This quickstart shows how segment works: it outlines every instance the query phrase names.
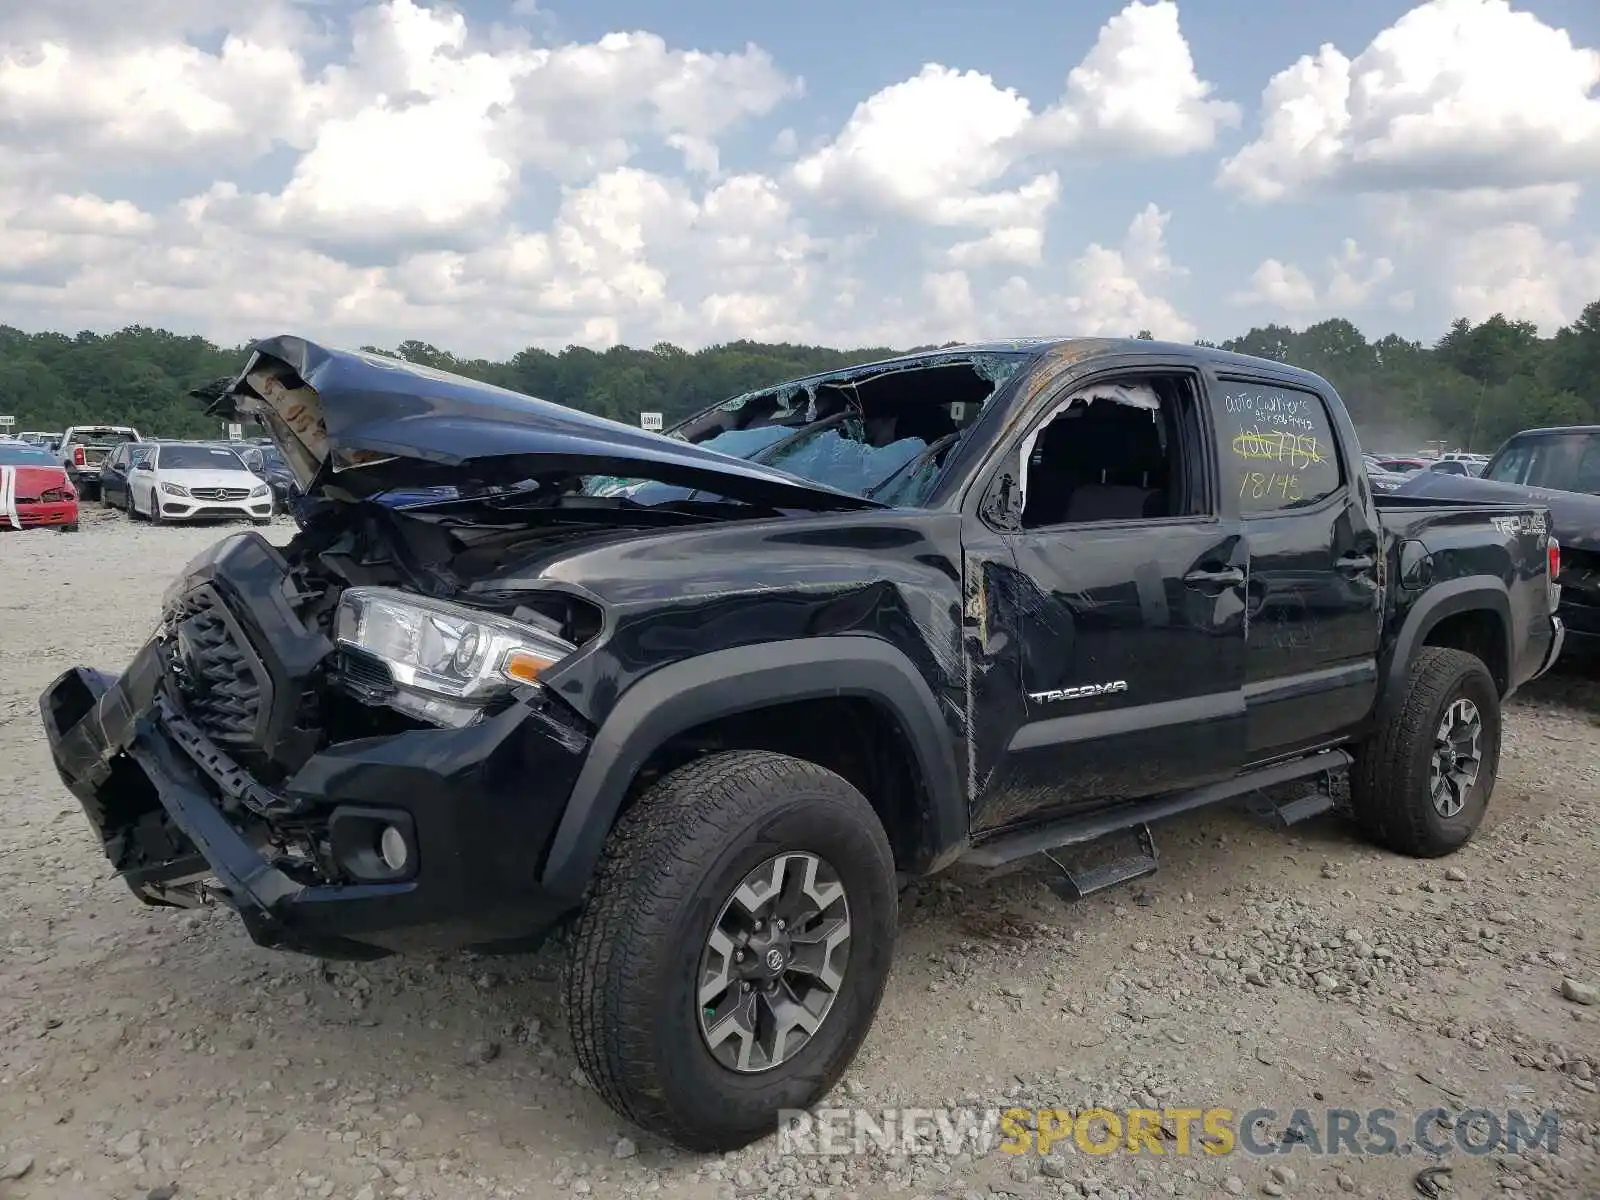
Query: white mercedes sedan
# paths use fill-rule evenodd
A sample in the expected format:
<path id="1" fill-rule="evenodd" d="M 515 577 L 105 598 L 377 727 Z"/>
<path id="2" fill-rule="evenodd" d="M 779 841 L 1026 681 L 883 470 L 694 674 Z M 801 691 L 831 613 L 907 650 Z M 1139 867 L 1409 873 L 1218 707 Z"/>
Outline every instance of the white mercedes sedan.
<path id="1" fill-rule="evenodd" d="M 261 526 L 269 523 L 273 515 L 273 496 L 269 483 L 249 471 L 238 453 L 225 445 L 178 442 L 152 442 L 128 472 L 129 515 L 145 516 L 153 523 L 198 519 L 250 519 Z"/>

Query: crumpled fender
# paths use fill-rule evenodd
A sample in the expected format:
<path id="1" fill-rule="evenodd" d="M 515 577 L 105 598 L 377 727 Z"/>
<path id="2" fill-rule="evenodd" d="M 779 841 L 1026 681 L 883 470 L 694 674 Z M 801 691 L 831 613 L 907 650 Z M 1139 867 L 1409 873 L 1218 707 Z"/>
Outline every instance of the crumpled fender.
<path id="1" fill-rule="evenodd" d="M 671 737 L 710 720 L 775 704 L 831 697 L 860 697 L 881 705 L 895 718 L 914 756 L 924 790 L 920 843 L 934 860 L 942 860 L 967 837 L 967 816 L 949 736 L 933 693 L 908 659 L 888 642 L 865 635 L 839 635 L 768 643 L 710 653 L 670 665 L 647 675 L 623 694 L 597 733 L 546 855 L 541 881 L 551 891 L 573 897 L 582 896 L 632 782 L 651 754 Z"/>

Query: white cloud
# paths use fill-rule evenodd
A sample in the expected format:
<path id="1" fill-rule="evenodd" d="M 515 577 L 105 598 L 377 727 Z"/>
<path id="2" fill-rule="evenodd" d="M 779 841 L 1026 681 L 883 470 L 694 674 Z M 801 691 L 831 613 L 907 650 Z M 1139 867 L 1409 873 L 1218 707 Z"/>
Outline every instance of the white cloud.
<path id="1" fill-rule="evenodd" d="M 1317 287 L 1301 268 L 1270 257 L 1261 263 L 1251 276 L 1249 288 L 1233 297 L 1233 302 L 1242 305 L 1259 305 L 1282 310 L 1291 313 L 1306 313 L 1318 307 Z"/>
<path id="2" fill-rule="evenodd" d="M 1178 5 L 1171 0 L 1143 3 L 1136 0 L 1106 23 L 1089 55 L 1069 74 L 1063 99 L 1040 115 L 1029 135 L 1041 146 L 1073 147 L 1084 146 L 1126 154 L 1182 154 L 1211 147 L 1220 128 L 1237 124 L 1241 114 L 1237 104 L 1212 98 L 1213 86 L 1199 77 L 1187 42 L 1180 29 Z"/>
<path id="3" fill-rule="evenodd" d="M 951 264 L 964 267 L 1006 264 L 1033 266 L 1042 263 L 1044 239 L 1041 228 L 1027 226 L 1000 227 L 982 238 L 958 243 L 945 252 Z"/>
<path id="4" fill-rule="evenodd" d="M 984 223 L 998 210 L 1035 210 L 1053 203 L 1058 189 L 1055 175 L 1041 177 L 1028 187 L 1005 193 L 984 190 L 1008 171 L 1014 158 L 1008 145 L 1033 119 L 1028 101 L 1013 89 L 1000 89 L 988 75 L 927 64 L 915 77 L 884 89 L 858 105 L 836 140 L 794 165 L 794 180 L 806 191 L 852 200 L 937 225 Z"/>
<path id="5" fill-rule="evenodd" d="M 1146 329 L 1159 338 L 1188 341 L 1196 337 L 1197 328 L 1161 292 L 1185 272 L 1171 261 L 1165 242 L 1165 228 L 1171 216 L 1151 203 L 1133 219 L 1120 247 L 1107 247 L 1094 242 L 1068 266 L 1065 276 L 1068 287 L 1064 293 L 1044 292 L 1022 277 L 1013 275 L 997 292 L 988 309 L 1035 333 L 1127 337 Z"/>
<path id="6" fill-rule="evenodd" d="M 292 140 L 309 117 L 311 101 L 303 87 L 302 66 L 292 46 L 264 44 L 245 34 L 229 36 L 215 55 L 180 41 L 105 49 L 79 48 L 53 40 L 26 47 L 0 45 L 0 148 L 26 146 L 47 150 L 59 165 L 83 169 L 217 155 L 245 159 L 268 150 L 276 140 Z"/>
<path id="7" fill-rule="evenodd" d="M 629 161 L 640 138 L 672 139 L 699 166 L 715 159 L 715 139 L 751 116 L 763 114 L 803 90 L 755 46 L 729 54 L 674 50 L 654 33 L 612 33 L 593 43 L 538 47 L 524 37 L 475 38 L 462 14 L 414 0 L 381 0 L 351 18 L 347 60 L 311 72 L 302 51 L 312 38 L 297 10 L 269 7 L 258 17 L 231 27 L 216 53 L 192 44 L 178 31 L 153 25 L 118 43 L 80 45 L 54 36 L 26 42 L 20 26 L 0 25 L 0 151 L 48 143 L 63 166 L 100 167 L 109 159 L 132 164 L 245 162 L 280 144 L 308 152 L 306 193 L 319 192 L 326 179 L 342 194 L 326 215 L 339 222 L 391 209 L 384 199 L 353 197 L 353 186 L 387 155 L 451 154 L 445 170 L 462 170 L 464 188 L 527 164 L 577 179 Z M 287 196 L 288 214 L 321 213 L 321 204 Z M 399 167 L 385 167 L 371 190 L 391 193 Z M 363 162 L 352 162 L 352 146 L 363 147 Z M 450 148 L 452 130 L 468 144 Z"/>
<path id="8" fill-rule="evenodd" d="M 982 261 L 1028 262 L 1025 238 L 1041 242 L 1044 220 L 1059 198 L 1060 184 L 1056 170 L 1027 170 L 1029 161 L 1077 151 L 1124 155 L 1181 154 L 1210 146 L 1219 127 L 1238 122 L 1237 106 L 1211 98 L 1212 86 L 1198 78 L 1173 0 L 1135 0 L 1105 24 L 1087 57 L 1068 74 L 1064 97 L 1040 113 L 1014 88 L 1002 87 L 989 74 L 928 63 L 914 77 L 886 87 L 858 104 L 837 137 L 801 159 L 792 170 L 798 187 L 823 199 L 940 226 L 980 226 L 995 236 L 962 245 L 952 261 L 965 265 Z"/>
<path id="9" fill-rule="evenodd" d="M 1248 288 L 1232 297 L 1234 304 L 1257 305 L 1296 315 L 1313 313 L 1346 314 L 1367 304 L 1382 285 L 1392 279 L 1395 273 L 1394 263 L 1387 257 L 1372 258 L 1362 252 L 1354 239 L 1345 239 L 1338 254 L 1329 258 L 1326 265 L 1327 284 L 1319 289 L 1308 274 L 1297 266 L 1270 258 L 1261 263 L 1252 276 Z"/>
<path id="10" fill-rule="evenodd" d="M 1274 76 L 1263 94 L 1261 135 L 1221 165 L 1219 183 L 1251 201 L 1275 201 L 1326 188 L 1371 191 L 1418 189 L 1515 188 L 1583 179 L 1600 169 L 1600 51 L 1575 46 L 1567 31 L 1547 25 L 1532 13 L 1515 11 L 1507 0 L 1426 0 L 1383 31 L 1353 60 L 1330 44 Z"/>
<path id="11" fill-rule="evenodd" d="M 963 270 L 925 274 L 922 284 L 923 294 L 932 307 L 938 321 L 947 328 L 960 328 L 974 321 L 977 310 L 969 277 Z"/>
<path id="12" fill-rule="evenodd" d="M 1044 227 L 1061 191 L 1054 169 L 1024 169 L 1028 155 L 1117 141 L 1131 150 L 1166 152 L 1204 143 L 1228 113 L 1196 76 L 1171 3 L 1132 3 L 1112 21 L 1046 114 L 984 74 L 935 66 L 864 101 L 838 137 L 771 175 L 727 163 L 726 137 L 741 125 L 803 95 L 804 86 L 757 46 L 712 51 L 677 48 L 650 31 L 613 32 L 589 43 L 546 42 L 526 27 L 481 25 L 439 0 L 372 0 L 352 10 L 301 0 L 152 0 L 136 21 L 110 0 L 68 0 L 0 18 L 0 317 L 96 327 L 139 321 L 202 329 L 228 341 L 298 324 L 365 341 L 418 335 L 468 351 L 509 350 L 533 341 L 765 338 L 835 342 L 944 340 L 998 303 L 1000 318 L 1053 314 L 1093 326 L 1146 310 L 1168 274 L 1158 211 L 1142 216 L 1120 250 L 1094 246 L 1052 276 L 1080 286 L 1064 296 L 1045 289 L 1012 313 L 967 272 L 1019 272 L 1000 289 L 1021 297 L 1025 273 L 1046 269 Z M 872 231 L 812 202 L 855 199 L 878 213 L 955 231 L 923 245 L 923 260 L 940 266 L 908 289 L 869 254 Z M 678 176 L 639 168 L 641 152 L 674 152 L 683 167 Z M 770 139 L 770 154 L 793 159 L 801 144 L 792 124 Z M 899 267 L 916 280 L 915 249 Z"/>
<path id="13" fill-rule="evenodd" d="M 1497 313 L 1537 323 L 1547 334 L 1566 323 L 1600 293 L 1600 241 L 1590 229 L 1573 228 L 1579 189 L 1570 185 L 1551 185 L 1512 190 L 1483 189 L 1447 194 L 1420 192 L 1370 198 L 1366 205 L 1373 226 L 1391 241 L 1413 275 L 1427 280 L 1450 315 L 1482 320 Z"/>

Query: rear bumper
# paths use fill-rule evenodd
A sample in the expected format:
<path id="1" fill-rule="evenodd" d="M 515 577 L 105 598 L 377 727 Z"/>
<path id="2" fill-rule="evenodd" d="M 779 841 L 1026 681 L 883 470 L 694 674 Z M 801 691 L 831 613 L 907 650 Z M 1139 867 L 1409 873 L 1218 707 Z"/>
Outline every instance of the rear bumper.
<path id="1" fill-rule="evenodd" d="M 1552 637 L 1542 662 L 1530 678 L 1536 679 L 1548 672 L 1560 657 L 1566 641 L 1567 630 L 1561 616 L 1551 617 L 1552 629 Z"/>
<path id="2" fill-rule="evenodd" d="M 264 817 L 249 778 L 199 732 L 165 694 L 160 653 L 152 642 L 119 679 L 79 666 L 58 677 L 39 698 L 41 715 L 57 772 L 79 801 L 113 865 L 145 903 L 186 906 L 220 900 L 234 909 L 257 944 L 330 958 L 367 959 L 407 951 L 524 949 L 535 943 L 580 900 L 551 893 L 537 884 L 540 861 L 588 748 L 535 705 L 519 705 L 466 730 L 422 730 L 343 743 L 314 756 L 273 795 L 287 811 Z M 405 873 L 383 880 L 378 837 L 390 825 L 401 831 L 410 852 Z M 287 857 L 284 837 L 304 837 L 324 846 L 325 866 Z"/>

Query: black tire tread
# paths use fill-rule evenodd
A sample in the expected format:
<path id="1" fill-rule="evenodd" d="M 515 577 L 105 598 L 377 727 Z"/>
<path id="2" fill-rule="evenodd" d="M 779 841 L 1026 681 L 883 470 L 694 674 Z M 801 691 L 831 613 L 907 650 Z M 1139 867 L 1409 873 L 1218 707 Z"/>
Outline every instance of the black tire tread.
<path id="1" fill-rule="evenodd" d="M 807 795 L 807 803 L 839 803 L 876 832 L 884 869 L 892 879 L 892 854 L 877 817 L 863 797 L 837 774 L 807 761 L 766 751 L 738 750 L 704 756 L 658 779 L 624 814 L 613 829 L 570 936 L 563 987 L 565 1012 L 580 1068 L 599 1094 L 614 1110 L 642 1128 L 691 1146 L 705 1137 L 651 1085 L 652 1055 L 640 1021 L 632 1019 L 623 993 L 630 951 L 669 925 L 674 913 L 694 900 L 702 881 L 680 851 L 707 838 L 725 843 L 752 820 L 797 792 Z"/>
<path id="2" fill-rule="evenodd" d="M 1418 740 L 1432 743 L 1440 710 L 1473 674 L 1481 675 L 1492 693 L 1499 693 L 1485 664 L 1478 657 L 1461 650 L 1430 646 L 1420 649 L 1407 676 L 1403 696 L 1391 700 L 1381 715 L 1377 732 L 1361 748 L 1351 772 L 1351 804 L 1357 821 L 1369 840 L 1396 852 L 1419 858 L 1441 857 L 1459 847 L 1441 843 L 1428 825 L 1418 795 L 1426 790 L 1426 780 L 1415 780 L 1412 759 Z"/>

